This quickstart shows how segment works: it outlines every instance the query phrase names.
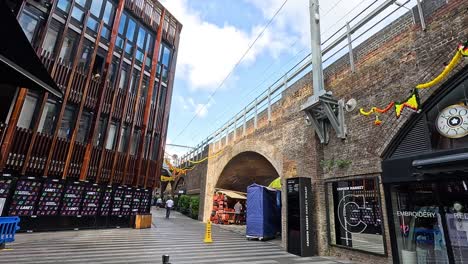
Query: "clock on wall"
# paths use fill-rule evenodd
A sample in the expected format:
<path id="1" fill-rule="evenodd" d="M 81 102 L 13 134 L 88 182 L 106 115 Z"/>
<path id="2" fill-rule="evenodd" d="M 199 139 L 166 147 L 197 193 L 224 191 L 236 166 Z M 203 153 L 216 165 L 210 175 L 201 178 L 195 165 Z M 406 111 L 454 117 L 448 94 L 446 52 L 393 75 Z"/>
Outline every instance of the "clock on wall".
<path id="1" fill-rule="evenodd" d="M 450 138 L 461 138 L 468 135 L 468 107 L 463 105 L 451 105 L 441 111 L 437 118 L 436 125 L 437 129 L 441 135 Z"/>

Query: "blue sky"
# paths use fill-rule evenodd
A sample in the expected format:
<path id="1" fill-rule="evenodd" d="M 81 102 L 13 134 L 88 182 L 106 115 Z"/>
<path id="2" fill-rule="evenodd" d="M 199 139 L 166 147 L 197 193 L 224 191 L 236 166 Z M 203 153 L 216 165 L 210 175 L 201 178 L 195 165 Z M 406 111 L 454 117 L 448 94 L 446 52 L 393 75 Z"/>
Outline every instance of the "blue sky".
<path id="1" fill-rule="evenodd" d="M 271 84 L 310 52 L 309 13 L 309 0 L 289 0 L 268 29 L 252 48 L 245 58 L 211 99 L 210 95 L 219 86 L 271 17 L 282 4 L 284 0 L 162 0 L 163 5 L 183 24 L 176 74 L 168 132 L 167 143 L 195 146 L 231 118 Z M 320 0 L 322 41 L 345 23 L 374 0 Z M 179 155 L 185 153 L 187 149 L 167 146 L 166 152 Z M 196 114 L 195 119 L 181 135 L 183 129 Z"/>

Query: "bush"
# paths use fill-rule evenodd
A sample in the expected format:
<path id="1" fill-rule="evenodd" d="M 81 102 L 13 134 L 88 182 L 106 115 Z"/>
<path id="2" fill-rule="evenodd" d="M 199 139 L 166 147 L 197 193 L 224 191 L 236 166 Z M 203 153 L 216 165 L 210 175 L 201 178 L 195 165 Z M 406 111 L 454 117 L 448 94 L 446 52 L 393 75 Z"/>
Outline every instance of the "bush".
<path id="1" fill-rule="evenodd" d="M 178 206 L 180 210 L 181 213 L 186 214 L 190 212 L 189 210 L 190 206 L 190 197 L 186 195 L 181 195 L 178 201 Z"/>
<path id="2" fill-rule="evenodd" d="M 199 202 L 200 198 L 197 196 L 192 196 L 190 202 L 191 213 L 191 217 L 194 219 L 198 219 L 199 207 Z"/>

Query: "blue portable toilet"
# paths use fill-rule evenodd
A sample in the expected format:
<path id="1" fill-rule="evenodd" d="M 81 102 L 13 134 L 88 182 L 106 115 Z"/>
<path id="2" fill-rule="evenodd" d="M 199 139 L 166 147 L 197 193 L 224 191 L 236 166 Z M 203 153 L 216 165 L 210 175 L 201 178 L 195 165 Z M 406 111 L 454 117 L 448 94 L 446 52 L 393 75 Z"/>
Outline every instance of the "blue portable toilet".
<path id="1" fill-rule="evenodd" d="M 281 218 L 280 199 L 280 195 L 278 190 L 271 189 L 257 184 L 252 184 L 247 189 L 247 205 L 246 238 L 257 238 L 261 240 L 272 238 L 274 238 L 281 228 Z"/>

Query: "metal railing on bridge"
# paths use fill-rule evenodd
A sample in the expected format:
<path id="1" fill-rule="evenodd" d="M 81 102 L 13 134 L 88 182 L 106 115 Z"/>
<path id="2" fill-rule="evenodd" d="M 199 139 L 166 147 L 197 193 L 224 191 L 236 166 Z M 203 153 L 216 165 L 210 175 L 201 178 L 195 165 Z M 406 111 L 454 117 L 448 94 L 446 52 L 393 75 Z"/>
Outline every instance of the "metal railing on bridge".
<path id="1" fill-rule="evenodd" d="M 322 54 L 324 71 L 337 60 L 345 56 L 349 55 L 349 66 L 351 71 L 355 72 L 355 54 L 352 52 L 362 43 L 391 23 L 404 16 L 411 16 L 413 25 L 417 21 L 420 23 L 422 30 L 425 30 L 425 23 L 421 4 L 421 0 L 408 0 L 403 3 L 393 0 L 374 0 L 373 2 L 347 22 L 322 42 Z M 189 166 L 189 160 L 199 160 L 203 158 L 205 148 L 212 143 L 211 154 L 219 151 L 225 146 L 248 134 L 248 123 L 255 131 L 259 126 L 259 116 L 261 115 L 263 120 L 265 117 L 268 125 L 272 120 L 275 103 L 281 99 L 284 91 L 292 84 L 311 72 L 311 55 L 310 53 L 300 61 L 283 75 L 275 81 L 263 92 L 219 128 L 200 143 L 192 150 L 181 157 L 175 162 L 176 166 Z"/>

